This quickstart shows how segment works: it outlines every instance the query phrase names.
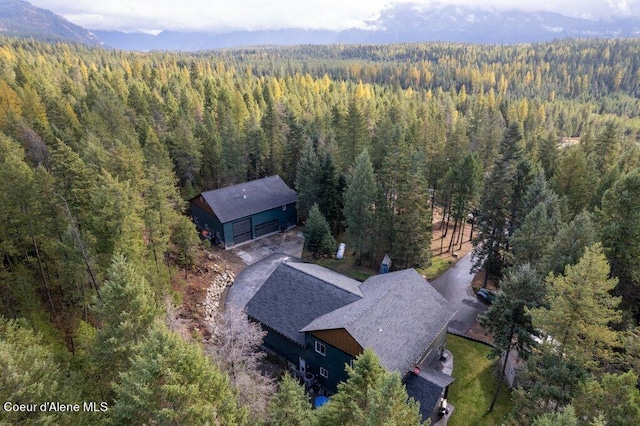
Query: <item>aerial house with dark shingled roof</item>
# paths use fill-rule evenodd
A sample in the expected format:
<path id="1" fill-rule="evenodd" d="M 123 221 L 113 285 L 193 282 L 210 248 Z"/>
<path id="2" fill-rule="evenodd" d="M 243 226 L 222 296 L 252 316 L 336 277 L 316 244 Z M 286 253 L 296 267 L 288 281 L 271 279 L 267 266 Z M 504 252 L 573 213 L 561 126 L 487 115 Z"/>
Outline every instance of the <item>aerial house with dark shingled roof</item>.
<path id="1" fill-rule="evenodd" d="M 296 207 L 297 195 L 279 176 L 276 175 L 240 184 L 204 192 L 190 200 L 191 214 L 196 225 L 202 234 L 227 248 L 242 242 L 249 240 L 284 229 L 297 223 L 297 212 Z"/>
<path id="2" fill-rule="evenodd" d="M 248 316 L 261 324 L 267 333 L 263 342 L 264 346 L 289 361 L 302 377 L 311 372 L 328 392 L 335 392 L 338 383 L 347 379 L 346 366 L 367 347 L 372 348 L 387 371 L 400 373 L 410 395 L 421 402 L 421 413 L 427 419 L 454 379 L 436 369 L 444 350 L 448 325 L 455 312 L 449 303 L 416 270 L 410 269 L 374 276 L 361 283 L 317 265 L 304 263 L 284 262 L 269 276 L 246 306 Z"/>

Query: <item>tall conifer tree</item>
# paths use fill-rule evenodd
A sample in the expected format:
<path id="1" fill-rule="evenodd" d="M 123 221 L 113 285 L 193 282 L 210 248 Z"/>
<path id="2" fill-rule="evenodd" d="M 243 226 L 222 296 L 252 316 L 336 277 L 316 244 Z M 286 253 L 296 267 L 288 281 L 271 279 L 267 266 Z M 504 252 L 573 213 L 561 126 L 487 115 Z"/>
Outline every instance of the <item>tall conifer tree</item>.
<path id="1" fill-rule="evenodd" d="M 355 250 L 358 255 L 358 263 L 362 263 L 362 259 L 371 255 L 371 231 L 373 227 L 374 211 L 374 204 L 376 200 L 376 183 L 372 165 L 369 158 L 368 152 L 365 150 L 356 158 L 355 166 L 344 195 L 344 209 L 343 213 L 345 218 L 347 235 L 350 240 L 355 246 Z"/>

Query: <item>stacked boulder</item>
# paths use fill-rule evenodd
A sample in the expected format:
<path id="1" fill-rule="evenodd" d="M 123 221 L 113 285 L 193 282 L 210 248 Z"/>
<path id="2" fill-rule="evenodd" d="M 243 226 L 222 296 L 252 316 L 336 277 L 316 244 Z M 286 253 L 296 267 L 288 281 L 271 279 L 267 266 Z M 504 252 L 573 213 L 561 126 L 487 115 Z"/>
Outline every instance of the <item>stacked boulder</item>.
<path id="1" fill-rule="evenodd" d="M 223 293 L 227 287 L 231 286 L 235 279 L 234 273 L 228 270 L 224 270 L 216 276 L 211 285 L 207 289 L 206 295 L 203 303 L 204 311 L 204 320 L 210 323 L 212 323 L 219 309 L 220 300 Z"/>

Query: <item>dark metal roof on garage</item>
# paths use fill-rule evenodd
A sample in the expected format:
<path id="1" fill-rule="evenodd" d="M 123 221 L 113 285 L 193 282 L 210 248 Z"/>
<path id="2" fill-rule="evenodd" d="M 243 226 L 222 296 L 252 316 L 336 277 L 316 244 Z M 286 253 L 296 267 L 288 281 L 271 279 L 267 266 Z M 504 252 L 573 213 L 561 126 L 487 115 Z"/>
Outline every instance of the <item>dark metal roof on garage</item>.
<path id="1" fill-rule="evenodd" d="M 214 190 L 204 192 L 201 194 L 222 224 L 258 213 L 286 205 L 297 201 L 297 194 L 277 175 L 272 176 Z"/>

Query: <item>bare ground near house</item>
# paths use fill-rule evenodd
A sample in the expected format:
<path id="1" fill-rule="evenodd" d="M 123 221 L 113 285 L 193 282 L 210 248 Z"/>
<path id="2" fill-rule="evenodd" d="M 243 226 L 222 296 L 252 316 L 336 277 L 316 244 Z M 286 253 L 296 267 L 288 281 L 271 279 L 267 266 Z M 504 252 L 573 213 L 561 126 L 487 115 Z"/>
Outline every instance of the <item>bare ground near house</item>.
<path id="1" fill-rule="evenodd" d="M 218 247 L 206 247 L 202 244 L 197 250 L 193 268 L 189 271 L 181 270 L 179 275 L 173 276 L 173 290 L 181 301 L 174 314 L 178 316 L 182 327 L 181 334 L 188 335 L 200 334 L 203 338 L 207 338 L 209 334 L 205 320 L 205 311 L 203 305 L 208 290 L 219 275 L 226 271 L 236 275 L 247 266 L 242 260 L 233 254 Z M 223 300 L 227 289 L 219 296 Z"/>
<path id="2" fill-rule="evenodd" d="M 433 257 L 447 260 L 452 263 L 470 253 L 474 249 L 470 240 L 472 223 L 465 221 L 461 224 L 459 223 L 456 230 L 454 224 L 454 220 L 443 221 L 443 210 L 440 206 L 434 209 L 433 217 L 431 249 Z M 455 233 L 455 242 L 451 243 Z"/>

